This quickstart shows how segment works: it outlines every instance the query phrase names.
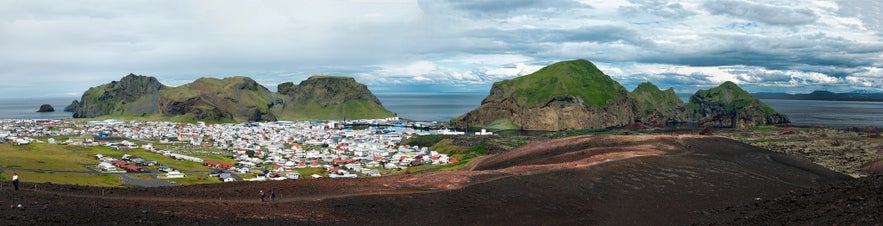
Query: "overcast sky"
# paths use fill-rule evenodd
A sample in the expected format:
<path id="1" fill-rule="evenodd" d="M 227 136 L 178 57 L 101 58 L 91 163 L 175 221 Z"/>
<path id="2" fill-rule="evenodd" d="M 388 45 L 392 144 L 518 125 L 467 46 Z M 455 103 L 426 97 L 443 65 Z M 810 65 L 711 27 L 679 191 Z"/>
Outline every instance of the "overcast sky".
<path id="1" fill-rule="evenodd" d="M 289 81 L 296 83 L 314 74 L 353 76 L 375 92 L 487 92 L 493 82 L 528 74 L 556 60 L 589 59 L 629 90 L 647 80 L 663 88 L 674 87 L 680 94 L 713 87 L 729 79 L 750 91 L 807 92 L 819 89 L 841 92 L 857 90 L 883 91 L 883 4 L 879 1 L 755 1 L 751 0 L 687 1 L 644 0 L 616 1 L 521 0 L 351 1 L 16 1 L 0 0 L 0 95 L 6 97 L 77 97 L 90 87 L 116 80 L 130 73 L 157 77 L 165 85 L 178 86 L 202 77 L 250 76 L 273 91 L 278 83 Z"/>

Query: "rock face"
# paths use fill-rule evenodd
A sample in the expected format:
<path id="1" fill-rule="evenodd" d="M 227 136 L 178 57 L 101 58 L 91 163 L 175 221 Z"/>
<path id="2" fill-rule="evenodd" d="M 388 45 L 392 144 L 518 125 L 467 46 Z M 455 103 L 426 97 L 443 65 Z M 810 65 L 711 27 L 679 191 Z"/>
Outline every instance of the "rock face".
<path id="1" fill-rule="evenodd" d="M 768 125 L 786 123 L 790 122 L 786 116 L 777 112 L 776 111 L 752 96 L 747 92 L 743 90 L 734 83 L 728 81 L 715 88 L 707 90 L 699 90 L 690 98 L 690 102 L 687 107 L 688 111 L 701 127 L 720 127 L 749 128 L 760 125 Z"/>
<path id="2" fill-rule="evenodd" d="M 477 127 L 504 129 L 541 130 L 552 131 L 591 128 L 601 128 L 626 125 L 634 121 L 635 116 L 632 102 L 629 98 L 628 93 L 621 85 L 600 71 L 597 67 L 587 60 L 575 60 L 555 63 L 532 74 L 509 80 L 494 83 L 489 94 L 478 108 L 451 121 L 453 125 L 460 128 Z"/>
<path id="3" fill-rule="evenodd" d="M 395 116 L 392 112 L 384 108 L 376 97 L 364 84 L 359 83 L 350 77 L 326 76 L 313 76 L 296 85 L 290 82 L 278 84 L 278 92 L 283 100 L 283 107 L 273 109 L 280 119 L 288 120 L 335 120 L 367 118 L 385 118 Z"/>
<path id="4" fill-rule="evenodd" d="M 71 104 L 65 107 L 64 110 L 66 112 L 76 112 L 80 104 L 79 105 L 79 101 L 75 100 L 73 100 Z"/>
<path id="5" fill-rule="evenodd" d="M 70 107 L 75 111 L 73 118 L 90 118 L 105 115 L 138 115 L 154 113 L 158 111 L 157 106 L 159 98 L 159 91 L 168 87 L 159 82 L 156 78 L 138 75 L 130 74 L 118 81 L 114 81 L 110 83 L 91 88 L 84 93 L 77 107 Z"/>
<path id="6" fill-rule="evenodd" d="M 662 125 L 670 123 L 683 122 L 687 121 L 684 104 L 677 96 L 673 88 L 670 88 L 664 91 L 660 90 L 657 86 L 649 82 L 645 82 L 638 85 L 629 95 L 632 100 L 635 101 L 635 109 L 637 120 L 644 123 L 658 125 Z"/>
<path id="7" fill-rule="evenodd" d="M 37 111 L 38 112 L 54 112 L 55 110 L 51 105 L 47 104 L 42 104 Z"/>
<path id="8" fill-rule="evenodd" d="M 158 82 L 155 78 L 130 74 L 120 80 L 88 89 L 80 101 L 75 101 L 65 109 L 74 112 L 74 117 L 81 118 L 111 115 L 141 117 L 157 117 L 179 121 L 239 122 L 250 121 L 342 119 L 381 118 L 393 116 L 365 86 L 348 77 L 314 76 L 298 85 L 288 82 L 279 85 L 279 92 L 275 94 L 249 77 L 233 77 L 221 79 L 209 78 L 201 78 L 191 83 L 176 87 L 167 87 Z"/>
<path id="9" fill-rule="evenodd" d="M 716 88 L 706 91 L 701 90 L 691 97 L 690 103 L 684 104 L 677 96 L 674 90 L 670 88 L 664 91 L 649 82 L 642 83 L 630 94 L 621 85 L 603 73 L 588 60 L 575 60 L 555 63 L 534 73 L 513 79 L 494 83 L 489 94 L 478 108 L 452 120 L 452 126 L 459 128 L 481 128 L 555 131 L 564 130 L 616 127 L 638 122 L 655 125 L 662 125 L 679 122 L 696 122 L 701 126 L 747 128 L 762 125 L 789 123 L 788 119 L 753 97 L 730 81 Z"/>

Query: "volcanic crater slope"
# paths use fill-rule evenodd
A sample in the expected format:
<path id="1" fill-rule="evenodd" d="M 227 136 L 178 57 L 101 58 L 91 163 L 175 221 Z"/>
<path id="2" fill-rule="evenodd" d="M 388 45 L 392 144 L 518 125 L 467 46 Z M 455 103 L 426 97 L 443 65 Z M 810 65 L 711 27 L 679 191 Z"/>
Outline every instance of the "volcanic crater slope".
<path id="1" fill-rule="evenodd" d="M 373 178 L 279 181 L 149 188 L 113 189 L 43 184 L 38 191 L 27 190 L 14 193 L 6 187 L 2 192 L 13 200 L 26 200 L 31 209 L 0 211 L 0 224 L 45 224 L 50 223 L 103 224 L 109 223 L 200 224 L 406 224 L 408 219 L 427 219 L 420 223 L 433 225 L 542 224 L 618 225 L 683 224 L 716 218 L 708 210 L 720 209 L 760 199 L 771 199 L 791 191 L 850 179 L 848 177 L 813 164 L 721 137 L 650 135 L 627 136 L 582 136 L 535 142 L 507 152 L 474 160 L 458 171 L 444 171 Z M 274 191 L 280 199 L 273 203 L 259 202 L 258 190 Z"/>

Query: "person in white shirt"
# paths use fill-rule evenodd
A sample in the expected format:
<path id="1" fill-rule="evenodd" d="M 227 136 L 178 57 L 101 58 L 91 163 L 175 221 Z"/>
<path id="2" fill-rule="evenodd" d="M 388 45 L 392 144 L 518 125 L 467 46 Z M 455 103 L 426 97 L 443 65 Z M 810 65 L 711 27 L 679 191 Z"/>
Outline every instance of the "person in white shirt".
<path id="1" fill-rule="evenodd" d="M 19 179 L 17 173 L 14 173 L 12 178 L 14 187 L 17 192 L 19 189 Z"/>

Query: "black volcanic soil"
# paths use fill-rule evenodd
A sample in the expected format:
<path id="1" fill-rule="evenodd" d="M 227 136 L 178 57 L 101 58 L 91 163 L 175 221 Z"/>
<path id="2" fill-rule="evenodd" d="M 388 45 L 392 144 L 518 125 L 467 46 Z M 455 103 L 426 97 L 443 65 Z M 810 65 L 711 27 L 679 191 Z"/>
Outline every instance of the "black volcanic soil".
<path id="1" fill-rule="evenodd" d="M 739 221 L 727 208 L 763 200 L 770 200 L 793 192 L 851 180 L 848 176 L 833 172 L 813 164 L 722 137 L 682 136 L 584 136 L 535 142 L 517 149 L 472 162 L 472 171 L 444 171 L 375 178 L 335 179 L 236 183 L 171 187 L 115 189 L 44 184 L 25 184 L 25 191 L 12 192 L 9 186 L 3 187 L 0 203 L 0 225 L 54 224 L 267 224 L 470 225 L 506 224 L 525 225 L 549 224 L 610 225 L 665 225 L 707 222 L 762 224 L 767 221 Z M 273 191 L 280 197 L 275 203 L 259 202 L 258 190 Z M 760 214 L 771 207 L 748 207 L 749 212 Z M 25 208 L 8 208 L 12 203 L 24 203 Z"/>

